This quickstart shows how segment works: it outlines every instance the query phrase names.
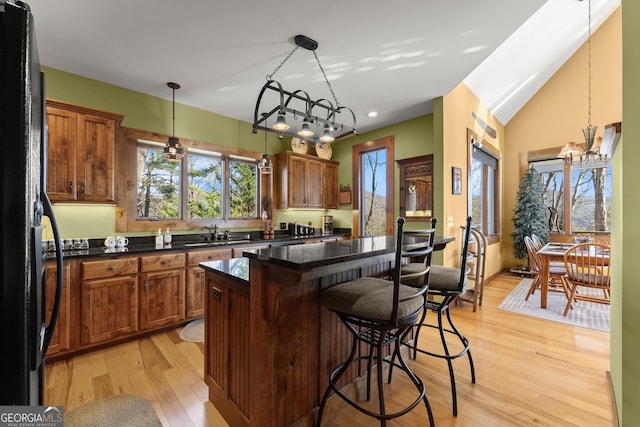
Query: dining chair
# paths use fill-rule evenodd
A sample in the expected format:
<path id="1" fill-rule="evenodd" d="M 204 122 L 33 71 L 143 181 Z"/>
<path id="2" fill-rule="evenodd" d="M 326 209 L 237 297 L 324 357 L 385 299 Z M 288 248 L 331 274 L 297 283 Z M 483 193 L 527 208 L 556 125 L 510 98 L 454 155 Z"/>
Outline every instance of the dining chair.
<path id="1" fill-rule="evenodd" d="M 585 301 L 606 304 L 610 304 L 610 246 L 599 243 L 583 243 L 574 246 L 567 251 L 564 256 L 564 260 L 566 271 L 566 275 L 562 277 L 566 287 L 571 291 L 563 314 L 565 317 L 576 301 Z M 602 291 L 602 296 L 585 291 L 581 292 L 577 291 L 580 287 L 585 288 L 597 289 Z"/>
<path id="2" fill-rule="evenodd" d="M 535 290 L 544 284 L 541 283 L 542 260 L 537 251 L 541 248 L 537 248 L 533 238 L 528 236 L 525 236 L 524 240 L 530 263 L 530 269 L 534 275 L 534 279 L 529 289 L 524 301 L 528 301 L 529 297 L 534 294 Z M 562 262 L 552 262 L 549 267 L 549 283 L 543 285 L 548 287 L 552 291 L 557 291 L 561 290 L 569 299 L 569 292 L 562 278 L 565 275 L 566 271 Z"/>
<path id="3" fill-rule="evenodd" d="M 430 426 L 434 427 L 434 420 L 431 408 L 426 395 L 423 381 L 415 375 L 406 363 L 400 350 L 401 345 L 414 325 L 418 322 L 424 309 L 424 302 L 428 284 L 426 280 L 421 280 L 422 286 L 418 287 L 408 286 L 401 283 L 401 269 L 403 250 L 403 234 L 404 218 L 400 217 L 397 221 L 397 230 L 394 262 L 392 266 L 392 280 L 374 277 L 363 277 L 329 287 L 320 294 L 320 304 L 337 315 L 352 336 L 352 346 L 348 358 L 330 373 L 327 387 L 322 398 L 316 418 L 316 426 L 320 426 L 326 402 L 332 391 L 351 406 L 360 412 L 379 420 L 381 426 L 386 426 L 386 421 L 406 414 L 423 401 L 427 411 Z M 372 356 L 375 351 L 378 397 L 378 411 L 369 410 L 342 392 L 336 383 L 352 363 L 361 360 L 367 360 L 367 378 L 366 401 L 371 399 L 370 387 Z M 402 409 L 397 409 L 387 414 L 383 384 L 383 363 L 387 363 L 405 373 L 417 390 L 417 397 Z M 385 357 L 384 353 L 387 347 L 392 355 Z M 371 351 L 361 350 L 363 346 L 370 346 Z M 362 355 L 356 356 L 357 349 L 363 351 Z M 428 274 L 430 269 L 426 269 L 422 274 Z"/>

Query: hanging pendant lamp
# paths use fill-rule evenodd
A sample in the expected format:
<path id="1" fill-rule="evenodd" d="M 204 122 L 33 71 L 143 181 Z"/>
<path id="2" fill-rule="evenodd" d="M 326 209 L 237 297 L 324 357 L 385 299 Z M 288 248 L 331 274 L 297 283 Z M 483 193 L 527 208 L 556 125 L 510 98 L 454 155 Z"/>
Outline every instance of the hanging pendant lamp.
<path id="1" fill-rule="evenodd" d="M 184 150 L 180 143 L 178 138 L 175 137 L 175 90 L 180 89 L 180 85 L 176 83 L 172 82 L 168 82 L 167 86 L 171 88 L 173 93 L 172 112 L 172 118 L 173 122 L 172 127 L 172 135 L 169 139 L 164 148 L 164 154 L 165 158 L 169 161 L 176 162 L 180 161 L 184 156 Z"/>

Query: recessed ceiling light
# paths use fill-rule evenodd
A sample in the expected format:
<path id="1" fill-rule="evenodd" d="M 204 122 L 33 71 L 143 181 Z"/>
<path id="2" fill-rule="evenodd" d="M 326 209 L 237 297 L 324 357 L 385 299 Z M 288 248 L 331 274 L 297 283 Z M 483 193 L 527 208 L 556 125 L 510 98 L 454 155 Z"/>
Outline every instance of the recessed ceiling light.
<path id="1" fill-rule="evenodd" d="M 376 117 L 378 114 L 378 112 L 374 111 L 372 111 L 368 113 L 368 117 Z"/>

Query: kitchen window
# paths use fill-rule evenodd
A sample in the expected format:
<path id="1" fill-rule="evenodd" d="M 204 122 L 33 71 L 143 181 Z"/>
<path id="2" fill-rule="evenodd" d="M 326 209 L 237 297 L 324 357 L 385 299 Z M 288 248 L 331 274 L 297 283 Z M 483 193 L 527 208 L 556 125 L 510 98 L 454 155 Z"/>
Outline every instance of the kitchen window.
<path id="1" fill-rule="evenodd" d="M 257 168 L 257 160 L 261 155 L 245 149 L 203 143 L 180 138 L 186 155 L 180 162 L 169 162 L 163 156 L 164 140 L 162 135 L 127 129 L 128 147 L 122 157 L 122 178 L 118 191 L 118 212 L 115 225 L 118 231 L 151 231 L 166 227 L 199 230 L 205 225 L 216 224 L 220 227 L 229 228 L 258 226 L 262 223 L 259 217 L 260 199 L 270 198 L 268 182 L 262 179 Z M 265 193 L 261 194 L 263 186 Z"/>

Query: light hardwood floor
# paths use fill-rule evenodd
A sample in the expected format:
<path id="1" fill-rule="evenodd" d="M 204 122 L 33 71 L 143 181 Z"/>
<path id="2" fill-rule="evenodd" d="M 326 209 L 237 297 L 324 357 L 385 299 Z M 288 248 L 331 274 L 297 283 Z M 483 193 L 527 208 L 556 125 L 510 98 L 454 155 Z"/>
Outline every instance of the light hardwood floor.
<path id="1" fill-rule="evenodd" d="M 485 284 L 484 305 L 473 314 L 470 304 L 461 305 L 453 311 L 454 320 L 461 331 L 469 338 L 476 367 L 477 383 L 471 384 L 467 360 L 462 358 L 455 361 L 458 390 L 458 417 L 453 417 L 448 373 L 444 361 L 421 355 L 411 365 L 414 372 L 424 380 L 437 426 L 611 426 L 613 419 L 606 373 L 609 368 L 609 334 L 515 314 L 497 309 L 498 305 L 519 282 L 520 278 L 504 274 Z M 177 329 L 47 365 L 45 399 L 46 405 L 63 405 L 67 411 L 87 402 L 112 394 L 131 393 L 143 395 L 151 401 L 161 420 L 167 426 L 223 426 L 227 425 L 208 399 L 208 391 L 203 379 L 203 344 L 181 342 Z M 323 426 L 366 426 L 377 425 L 374 420 L 359 413 L 338 399 L 330 399 L 323 417 Z M 388 426 L 428 425 L 424 406 L 418 406 L 407 415 L 389 422 Z M 394 401 L 401 401 L 411 390 L 401 376 L 395 376 L 389 389 Z M 436 336 L 425 335 L 421 340 L 421 346 L 430 346 Z"/>

